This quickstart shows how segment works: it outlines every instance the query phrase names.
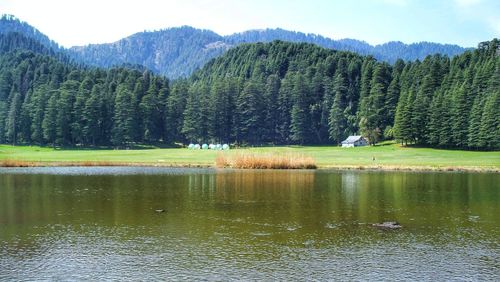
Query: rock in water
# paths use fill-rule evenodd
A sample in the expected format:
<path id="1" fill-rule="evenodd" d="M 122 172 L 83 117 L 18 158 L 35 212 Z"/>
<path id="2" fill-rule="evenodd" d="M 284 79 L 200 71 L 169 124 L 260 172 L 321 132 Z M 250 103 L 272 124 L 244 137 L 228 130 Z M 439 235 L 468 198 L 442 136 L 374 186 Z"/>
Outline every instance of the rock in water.
<path id="1" fill-rule="evenodd" d="M 382 223 L 378 223 L 372 224 L 372 226 L 380 228 L 389 229 L 397 229 L 403 227 L 397 222 L 384 222 Z"/>

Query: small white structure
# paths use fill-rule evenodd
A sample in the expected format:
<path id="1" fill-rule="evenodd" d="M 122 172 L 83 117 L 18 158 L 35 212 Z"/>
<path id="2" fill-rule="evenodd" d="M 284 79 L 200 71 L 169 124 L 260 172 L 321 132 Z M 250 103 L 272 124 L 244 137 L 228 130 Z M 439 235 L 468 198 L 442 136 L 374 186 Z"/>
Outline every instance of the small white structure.
<path id="1" fill-rule="evenodd" d="M 343 148 L 344 147 L 351 147 L 366 146 L 369 144 L 367 140 L 364 137 L 360 136 L 349 136 L 347 139 L 341 142 Z"/>

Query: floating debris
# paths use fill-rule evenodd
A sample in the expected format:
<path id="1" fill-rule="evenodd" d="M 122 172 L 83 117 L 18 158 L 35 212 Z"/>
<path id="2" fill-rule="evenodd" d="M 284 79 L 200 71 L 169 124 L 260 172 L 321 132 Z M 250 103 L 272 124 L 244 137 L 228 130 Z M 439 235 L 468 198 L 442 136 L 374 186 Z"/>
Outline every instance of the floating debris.
<path id="1" fill-rule="evenodd" d="M 332 229 L 334 229 L 338 227 L 338 225 L 336 224 L 331 223 L 327 223 L 325 226 L 325 228 Z"/>
<path id="2" fill-rule="evenodd" d="M 402 228 L 402 224 L 401 226 L 398 222 L 384 222 L 382 223 L 376 223 L 372 224 L 372 226 L 380 228 L 389 229 L 395 229 Z"/>

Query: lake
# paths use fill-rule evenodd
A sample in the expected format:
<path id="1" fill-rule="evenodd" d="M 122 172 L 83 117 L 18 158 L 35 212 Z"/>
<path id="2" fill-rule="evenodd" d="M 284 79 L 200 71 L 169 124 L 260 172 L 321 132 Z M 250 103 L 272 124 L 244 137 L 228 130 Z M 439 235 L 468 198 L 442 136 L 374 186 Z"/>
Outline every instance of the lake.
<path id="1" fill-rule="evenodd" d="M 0 280 L 304 280 L 500 280 L 500 174 L 489 173 L 336 171 L 274 171 L 113 167 L 71 168 L 0 168 Z M 397 221 L 404 227 L 394 230 L 377 229 L 371 224 L 385 221 Z"/>

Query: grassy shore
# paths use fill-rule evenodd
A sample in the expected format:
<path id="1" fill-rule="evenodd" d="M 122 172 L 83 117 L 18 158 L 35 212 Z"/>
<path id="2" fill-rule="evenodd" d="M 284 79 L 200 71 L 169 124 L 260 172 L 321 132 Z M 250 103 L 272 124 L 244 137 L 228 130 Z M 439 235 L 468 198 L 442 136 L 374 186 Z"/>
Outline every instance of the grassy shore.
<path id="1" fill-rule="evenodd" d="M 222 153 L 229 155 L 233 154 L 250 153 L 267 154 L 271 153 L 284 154 L 299 154 L 305 156 L 312 157 L 319 168 L 361 169 L 412 170 L 456 170 L 479 171 L 491 171 L 500 172 L 500 152 L 484 152 L 453 150 L 445 150 L 424 148 L 404 147 L 394 143 L 386 143 L 376 146 L 353 148 L 344 148 L 328 146 L 293 146 L 235 149 Z M 16 166 L 16 162 L 27 166 L 72 165 L 146 165 L 169 166 L 197 166 L 210 167 L 215 166 L 218 151 L 202 150 L 192 150 L 181 148 L 155 149 L 123 150 L 59 149 L 34 146 L 18 146 L 0 145 L 0 166 Z"/>

